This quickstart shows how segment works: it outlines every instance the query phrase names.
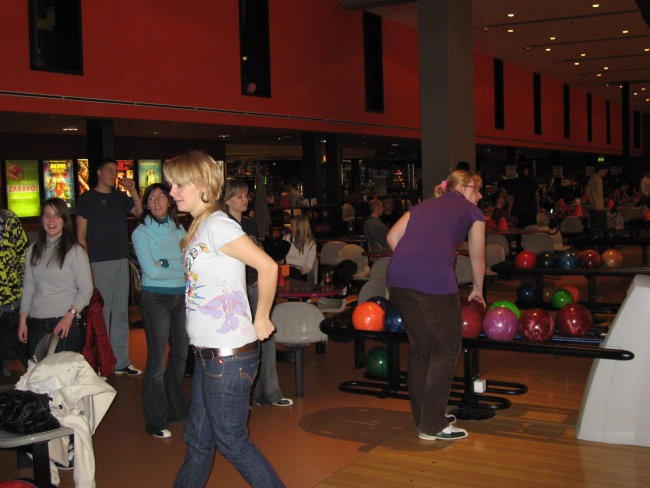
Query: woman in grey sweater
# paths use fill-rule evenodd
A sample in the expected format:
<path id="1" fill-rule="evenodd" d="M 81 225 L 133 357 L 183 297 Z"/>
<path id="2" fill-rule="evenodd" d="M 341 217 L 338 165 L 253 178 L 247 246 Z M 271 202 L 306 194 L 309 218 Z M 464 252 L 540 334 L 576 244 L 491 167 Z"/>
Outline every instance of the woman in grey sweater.
<path id="1" fill-rule="evenodd" d="M 28 344 L 31 356 L 42 337 L 51 332 L 60 335 L 60 341 L 56 351 L 68 350 L 82 352 L 85 336 L 85 329 L 75 319 L 89 302 L 93 291 L 92 277 L 88 257 L 84 249 L 76 243 L 72 226 L 71 214 L 65 202 L 58 198 L 51 198 L 44 202 L 39 223 L 37 240 L 28 248 L 25 260 L 25 274 L 20 312 L 18 335 L 20 341 Z"/>

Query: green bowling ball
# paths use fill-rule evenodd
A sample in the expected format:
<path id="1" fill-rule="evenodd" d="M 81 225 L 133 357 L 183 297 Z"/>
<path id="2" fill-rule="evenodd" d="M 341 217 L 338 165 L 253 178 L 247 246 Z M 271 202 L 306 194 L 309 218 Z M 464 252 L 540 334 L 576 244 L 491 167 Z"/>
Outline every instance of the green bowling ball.
<path id="1" fill-rule="evenodd" d="M 384 346 L 379 346 L 369 350 L 366 356 L 366 367 L 367 371 L 370 375 L 387 378 L 388 376 L 388 349 Z"/>
<path id="2" fill-rule="evenodd" d="M 560 309 L 564 306 L 574 301 L 573 296 L 568 290 L 563 289 L 559 289 L 553 293 L 551 300 L 552 306 L 556 309 Z"/>
<path id="3" fill-rule="evenodd" d="M 513 312 L 517 318 L 518 320 L 521 316 L 521 313 L 519 309 L 515 304 L 510 301 L 505 300 L 501 300 L 501 301 L 494 302 L 489 308 L 490 309 L 501 307 L 506 308 Z"/>

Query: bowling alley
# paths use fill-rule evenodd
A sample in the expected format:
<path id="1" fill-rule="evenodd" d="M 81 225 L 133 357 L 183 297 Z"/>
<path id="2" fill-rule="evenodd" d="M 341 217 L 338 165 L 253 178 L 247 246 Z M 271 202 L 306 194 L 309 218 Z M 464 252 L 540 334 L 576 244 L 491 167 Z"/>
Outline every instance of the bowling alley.
<path id="1" fill-rule="evenodd" d="M 316 0 L 158 1 L 29 0 L 0 3 L 0 278 L 0 488 L 185 488 L 532 487 L 650 487 L 650 388 L 646 378 L 650 360 L 650 0 L 559 1 L 495 0 Z"/>

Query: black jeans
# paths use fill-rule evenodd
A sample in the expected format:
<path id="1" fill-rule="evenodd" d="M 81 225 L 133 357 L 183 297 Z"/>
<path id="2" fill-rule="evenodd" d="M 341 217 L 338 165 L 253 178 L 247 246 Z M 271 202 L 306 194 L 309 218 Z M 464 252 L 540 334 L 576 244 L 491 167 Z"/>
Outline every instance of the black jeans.
<path id="1" fill-rule="evenodd" d="M 28 335 L 28 343 L 30 358 L 33 357 L 36 348 L 40 340 L 46 335 L 52 332 L 62 318 L 58 317 L 40 319 L 27 317 Z M 81 352 L 85 341 L 85 327 L 80 324 L 77 320 L 74 320 L 68 332 L 68 336 L 60 339 L 55 352 L 68 351 Z"/>
<path id="2" fill-rule="evenodd" d="M 26 346 L 19 342 L 17 336 L 17 332 L 19 317 L 19 309 L 9 311 L 0 311 L 0 385 L 4 380 L 4 376 L 2 373 L 4 362 L 8 357 L 9 348 L 12 347 L 17 354 L 22 363 L 26 368 L 27 362 L 27 350 Z"/>
<path id="3" fill-rule="evenodd" d="M 445 417 L 450 390 L 462 344 L 461 329 L 460 300 L 457 293 L 448 295 L 436 295 L 403 288 L 390 288 L 390 300 L 397 308 L 403 320 L 404 326 L 409 339 L 408 386 L 412 411 L 417 429 L 422 433 L 432 435 L 437 433 L 449 425 Z"/>

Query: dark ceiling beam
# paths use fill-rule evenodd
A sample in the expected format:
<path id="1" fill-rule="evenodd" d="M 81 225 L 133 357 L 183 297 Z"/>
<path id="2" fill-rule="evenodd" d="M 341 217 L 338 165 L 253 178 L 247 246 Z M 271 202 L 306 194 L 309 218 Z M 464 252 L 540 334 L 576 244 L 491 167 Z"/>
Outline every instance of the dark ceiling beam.
<path id="1" fill-rule="evenodd" d="M 339 0 L 339 4 L 342 8 L 350 10 L 366 10 L 376 8 L 389 6 L 393 5 L 410 3 L 414 3 L 415 0 Z"/>

